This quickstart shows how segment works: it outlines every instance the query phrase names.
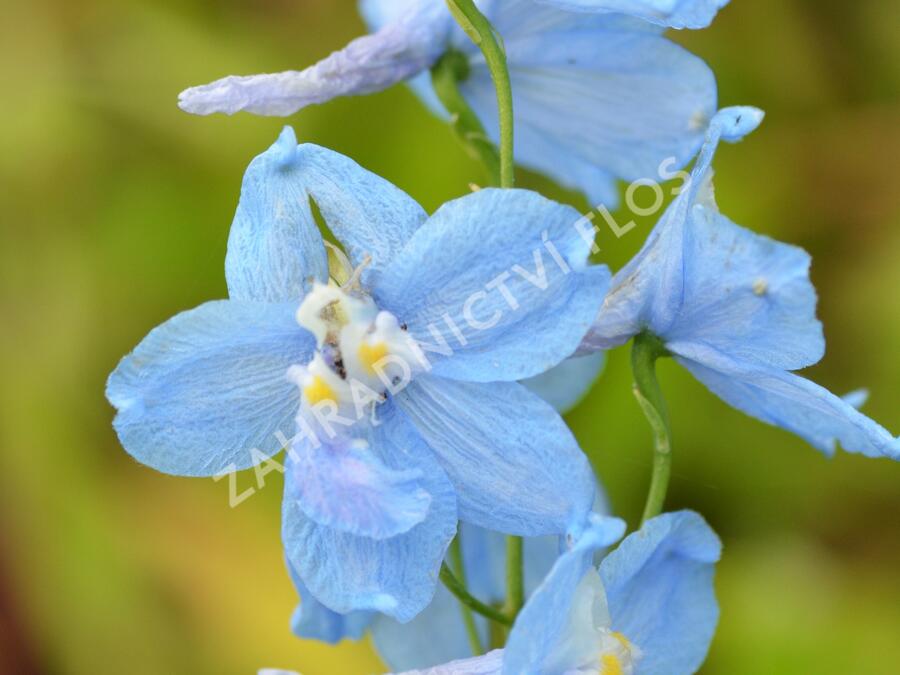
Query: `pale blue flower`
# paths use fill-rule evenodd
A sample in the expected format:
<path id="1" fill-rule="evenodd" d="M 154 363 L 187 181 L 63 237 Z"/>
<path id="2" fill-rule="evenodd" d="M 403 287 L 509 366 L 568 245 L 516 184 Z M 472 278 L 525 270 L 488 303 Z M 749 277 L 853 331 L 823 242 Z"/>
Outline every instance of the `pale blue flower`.
<path id="1" fill-rule="evenodd" d="M 570 12 L 528 0 L 486 0 L 478 4 L 502 36 L 507 53 L 514 99 L 516 158 L 522 165 L 548 174 L 563 185 L 584 191 L 594 203 L 614 204 L 617 197 L 615 179 L 659 178 L 661 162 L 667 161 L 666 172 L 686 163 L 698 149 L 708 122 L 716 107 L 715 77 L 703 61 L 660 35 L 665 26 L 698 26 L 708 22 L 721 2 L 630 0 L 597 4 L 615 13 Z M 231 76 L 181 93 L 180 107 L 196 114 L 245 111 L 268 115 L 288 115 L 304 107 L 339 96 L 374 92 L 406 80 L 434 111 L 443 111 L 431 87 L 428 69 L 449 49 L 466 56 L 470 73 L 459 89 L 495 142 L 499 136 L 494 88 L 482 55 L 453 20 L 443 0 L 364 0 L 360 7 L 373 34 L 358 39 L 307 70 L 242 77 Z"/>
<path id="2" fill-rule="evenodd" d="M 698 514 L 687 511 L 657 516 L 627 538 L 595 568 L 592 561 L 596 550 L 615 541 L 623 532 L 614 519 L 597 522 L 559 559 L 518 616 L 505 648 L 479 657 L 459 660 L 429 670 L 413 671 L 419 675 L 461 675 L 474 672 L 489 675 L 691 675 L 701 666 L 708 650 L 719 615 L 713 587 L 714 566 L 720 557 L 721 545 L 715 534 Z"/>
<path id="3" fill-rule="evenodd" d="M 561 418 L 549 405 L 517 382 L 545 372 L 573 353 L 598 312 L 610 278 L 605 266 L 588 266 L 589 245 L 574 226 L 580 214 L 529 191 L 487 189 L 447 203 L 430 217 L 402 191 L 338 154 L 313 145 L 298 145 L 290 128 L 247 169 L 224 265 L 230 298 L 201 305 L 155 328 L 110 376 L 106 395 L 118 411 L 114 424 L 125 449 L 144 464 L 178 475 L 209 476 L 253 466 L 291 443 L 286 465 L 283 536 L 288 559 L 311 594 L 333 611 L 376 610 L 407 621 L 429 603 L 446 548 L 461 520 L 494 530 L 530 536 L 576 532 L 592 505 L 594 487 L 589 464 Z M 332 271 L 310 205 L 311 199 L 350 258 Z M 324 283 L 338 271 L 351 277 L 342 285 Z M 403 363 L 409 371 L 403 381 L 389 369 Z M 346 421 L 328 429 L 332 413 Z"/>
<path id="4" fill-rule="evenodd" d="M 721 111 L 712 122 L 707 140 L 686 187 L 669 207 L 637 256 L 616 275 L 597 322 L 583 343 L 583 351 L 616 347 L 644 330 L 658 336 L 675 359 L 731 406 L 763 421 L 796 433 L 826 454 L 833 454 L 837 441 L 846 451 L 900 460 L 900 441 L 853 407 L 863 402 L 857 394 L 846 401 L 792 371 L 815 364 L 825 354 L 822 327 L 815 315 L 816 294 L 809 278 L 810 258 L 803 250 L 756 234 L 736 225 L 718 211 L 713 195 L 710 165 L 719 139 L 734 141 L 756 128 L 763 113 L 751 108 L 732 108 Z"/>

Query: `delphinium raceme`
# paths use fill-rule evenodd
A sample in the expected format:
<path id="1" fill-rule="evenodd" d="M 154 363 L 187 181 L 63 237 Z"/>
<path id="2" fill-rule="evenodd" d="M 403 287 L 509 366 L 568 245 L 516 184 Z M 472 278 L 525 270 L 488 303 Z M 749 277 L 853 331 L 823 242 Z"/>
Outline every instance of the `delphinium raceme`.
<path id="1" fill-rule="evenodd" d="M 430 216 L 405 193 L 336 152 L 297 141 L 290 127 L 246 171 L 224 263 L 229 297 L 178 315 L 152 331 L 110 376 L 107 391 L 121 443 L 136 459 L 166 473 L 212 477 L 258 465 L 285 449 L 282 536 L 289 574 L 301 599 L 290 626 L 297 635 L 333 643 L 369 634 L 390 669 L 412 673 L 690 675 L 703 663 L 719 617 L 712 579 L 722 544 L 700 515 L 689 511 L 663 513 L 672 452 L 668 415 L 654 370 L 656 359 L 672 356 L 735 408 L 798 434 L 828 454 L 835 446 L 874 457 L 900 458 L 899 441 L 857 410 L 863 396 L 838 397 L 792 372 L 818 361 L 825 351 L 805 252 L 741 229 L 718 212 L 709 168 L 719 141 L 737 142 L 760 125 L 762 112 L 752 107 L 717 109 L 714 75 L 703 62 L 662 36 L 662 30 L 707 27 L 725 0 L 365 0 L 359 8 L 373 32 L 304 71 L 225 79 L 183 92 L 179 104 L 188 111 L 285 115 L 336 96 L 374 92 L 405 80 L 434 112 L 446 118 L 472 153 L 483 161 L 492 185 L 445 204 Z M 601 485 L 558 412 L 574 404 L 592 384 L 609 349 L 631 342 L 637 399 L 655 435 L 655 459 L 641 527 L 626 536 L 626 523 L 610 515 Z M 615 275 L 588 260 L 594 240 L 577 211 L 515 186 L 515 160 L 610 206 L 617 200 L 617 181 L 666 177 L 697 155 L 691 173 L 636 257 Z M 325 242 L 316 220 L 322 220 L 343 248 Z"/>

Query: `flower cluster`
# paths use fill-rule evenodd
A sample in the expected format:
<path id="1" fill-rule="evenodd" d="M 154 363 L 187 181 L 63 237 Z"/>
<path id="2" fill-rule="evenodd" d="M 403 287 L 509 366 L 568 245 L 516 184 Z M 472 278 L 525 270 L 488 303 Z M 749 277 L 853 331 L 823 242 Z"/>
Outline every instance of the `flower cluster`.
<path id="1" fill-rule="evenodd" d="M 717 108 L 714 76 L 704 63 L 663 36 L 665 28 L 704 28 L 726 0 L 365 0 L 360 9 L 373 32 L 303 71 L 222 79 L 184 92 L 179 103 L 187 111 L 285 115 L 339 95 L 371 93 L 405 80 L 433 111 L 466 130 L 465 140 L 511 167 L 510 149 L 521 163 L 610 206 L 617 199 L 617 181 L 655 177 L 663 160 L 678 169 L 697 157 L 683 185 L 634 259 L 614 275 L 590 260 L 594 234 L 576 210 L 505 182 L 448 202 L 430 216 L 406 193 L 336 152 L 297 141 L 290 127 L 247 168 L 224 262 L 229 296 L 181 313 L 150 332 L 110 375 L 106 395 L 117 411 L 114 425 L 124 447 L 135 459 L 165 473 L 213 477 L 257 465 L 286 449 L 282 534 L 287 566 L 302 601 L 291 624 L 296 635 L 332 642 L 369 634 L 392 669 L 420 673 L 689 674 L 701 667 L 719 616 L 712 583 L 721 543 L 695 512 L 662 513 L 671 444 L 667 415 L 652 368 L 656 358 L 673 357 L 725 401 L 747 414 L 795 433 L 828 454 L 837 446 L 866 456 L 900 459 L 900 441 L 857 410 L 864 396 L 838 397 L 793 372 L 819 361 L 825 349 L 806 252 L 740 228 L 717 210 L 710 167 L 719 141 L 738 142 L 762 122 L 762 112 L 750 107 Z M 560 415 L 594 383 L 607 351 L 633 340 L 636 393 L 655 433 L 657 457 L 643 524 L 627 537 L 625 523 L 612 515 L 588 461 Z M 322 237 L 321 220 L 336 243 Z"/>

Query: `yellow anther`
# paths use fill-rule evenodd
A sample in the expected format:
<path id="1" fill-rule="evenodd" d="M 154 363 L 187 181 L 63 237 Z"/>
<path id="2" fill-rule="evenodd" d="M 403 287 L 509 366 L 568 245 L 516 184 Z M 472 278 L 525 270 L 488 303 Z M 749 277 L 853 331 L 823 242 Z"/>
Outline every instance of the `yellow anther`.
<path id="1" fill-rule="evenodd" d="M 622 664 L 618 656 L 612 653 L 602 654 L 600 660 L 601 666 L 600 675 L 623 675 L 623 669 Z"/>
<path id="2" fill-rule="evenodd" d="M 620 632 L 616 631 L 612 631 L 611 634 L 626 650 L 631 651 L 632 645 L 625 635 Z"/>
<path id="3" fill-rule="evenodd" d="M 370 376 L 375 374 L 375 364 L 388 355 L 388 347 L 384 342 L 380 342 L 373 344 L 363 341 L 358 348 L 358 356 L 361 363 Z"/>
<path id="4" fill-rule="evenodd" d="M 337 396 L 331 387 L 326 383 L 322 377 L 316 375 L 308 385 L 303 388 L 303 394 L 307 402 L 312 406 L 324 401 L 328 401 L 335 403 Z"/>

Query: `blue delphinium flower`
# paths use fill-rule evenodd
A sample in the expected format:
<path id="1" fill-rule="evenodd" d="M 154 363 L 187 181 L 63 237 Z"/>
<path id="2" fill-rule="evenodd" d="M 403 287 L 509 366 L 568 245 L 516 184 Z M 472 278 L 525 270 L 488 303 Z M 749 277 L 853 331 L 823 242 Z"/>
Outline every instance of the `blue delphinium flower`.
<path id="1" fill-rule="evenodd" d="M 114 425 L 126 450 L 142 463 L 178 475 L 210 476 L 255 465 L 289 444 L 282 533 L 289 561 L 313 596 L 337 613 L 372 608 L 406 621 L 422 609 L 433 595 L 439 564 L 460 520 L 507 533 L 531 536 L 560 534 L 580 525 L 591 507 L 594 491 L 590 467 L 561 418 L 550 406 L 517 382 L 545 372 L 574 351 L 596 315 L 610 279 L 607 268 L 587 265 L 589 246 L 574 226 L 579 213 L 525 190 L 484 190 L 447 203 L 430 217 L 406 194 L 339 154 L 311 145 L 298 146 L 289 128 L 277 142 L 249 166 L 229 240 L 225 271 L 230 297 L 182 313 L 152 331 L 110 376 L 106 395 L 118 410 Z M 328 255 L 315 222 L 310 199 L 348 254 L 342 285 L 329 281 Z"/>
<path id="2" fill-rule="evenodd" d="M 514 99 L 516 158 L 522 165 L 548 174 L 565 186 L 583 190 L 594 203 L 612 204 L 616 201 L 615 179 L 659 178 L 661 161 L 671 161 L 668 171 L 689 161 L 701 144 L 705 127 L 716 108 L 716 78 L 703 61 L 661 35 L 665 27 L 705 26 L 723 3 L 706 0 L 661 3 L 637 0 L 597 3 L 600 13 L 569 12 L 528 0 L 488 0 L 478 3 L 504 40 Z M 443 0 L 364 0 L 359 7 L 373 32 L 305 70 L 243 77 L 232 76 L 182 92 L 180 107 L 197 114 L 245 111 L 268 115 L 288 115 L 304 107 L 344 95 L 371 93 L 405 80 L 437 112 L 444 110 L 432 90 L 428 70 L 448 50 L 464 55 L 469 73 L 458 89 L 495 142 L 499 137 L 495 94 L 490 75 L 480 51 L 455 23 Z M 664 4 L 677 9 L 662 11 Z"/>
<path id="3" fill-rule="evenodd" d="M 791 371 L 819 362 L 825 351 L 822 327 L 815 315 L 816 294 L 809 278 L 810 258 L 803 250 L 756 234 L 736 225 L 718 211 L 712 189 L 710 165 L 719 139 L 735 141 L 754 129 L 762 119 L 761 111 L 751 108 L 734 108 L 722 110 L 711 123 L 707 141 L 685 188 L 664 214 L 638 255 L 616 275 L 597 322 L 584 342 L 583 351 L 612 348 L 645 331 L 657 336 L 671 355 L 718 396 L 736 408 L 763 421 L 796 433 L 826 454 L 833 454 L 837 441 L 846 451 L 900 460 L 900 442 L 854 407 L 862 402 L 858 395 L 843 399 Z"/>
<path id="4" fill-rule="evenodd" d="M 518 616 L 505 647 L 480 657 L 453 662 L 417 674 L 460 675 L 467 673 L 515 675 L 562 675 L 573 673 L 604 675 L 689 675 L 699 668 L 707 653 L 719 615 L 713 587 L 714 568 L 722 548 L 716 535 L 698 514 L 686 511 L 655 517 L 627 538 L 594 569 L 593 553 L 622 535 L 614 520 L 601 522 L 588 529 L 570 550 L 559 557 L 544 582 L 537 589 Z"/>

